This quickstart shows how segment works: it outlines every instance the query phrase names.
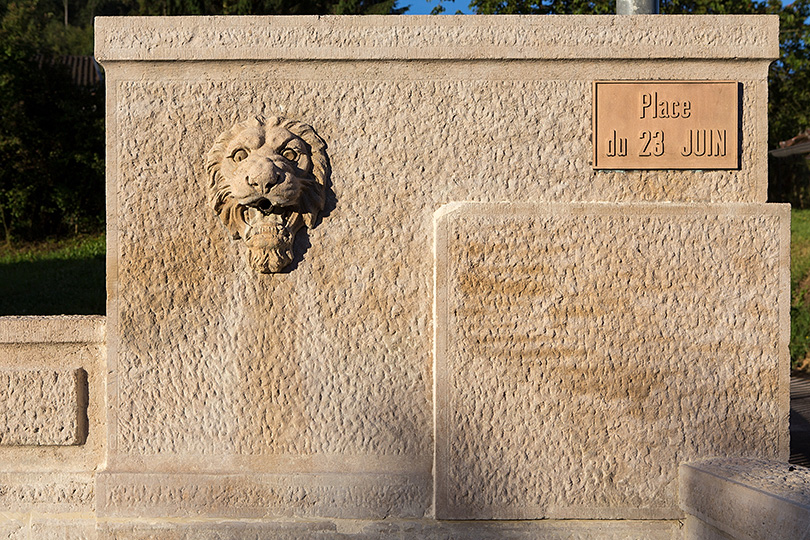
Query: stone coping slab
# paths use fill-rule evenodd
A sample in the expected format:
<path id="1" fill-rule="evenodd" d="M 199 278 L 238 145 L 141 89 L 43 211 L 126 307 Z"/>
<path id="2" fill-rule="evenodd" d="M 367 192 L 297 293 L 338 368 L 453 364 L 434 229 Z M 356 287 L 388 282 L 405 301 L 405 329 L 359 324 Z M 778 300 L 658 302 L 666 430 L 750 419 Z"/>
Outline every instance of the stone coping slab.
<path id="1" fill-rule="evenodd" d="M 732 459 L 716 458 L 699 462 L 682 464 L 680 468 L 680 505 L 685 512 L 714 527 L 733 538 L 756 540 L 771 540 L 807 538 L 810 533 L 810 469 L 778 461 L 736 458 Z"/>
<path id="2" fill-rule="evenodd" d="M 0 343 L 10 344 L 15 343 L 103 343 L 105 339 L 106 317 L 99 315 L 61 315 L 57 316 L 8 316 L 0 317 Z"/>
<path id="3" fill-rule="evenodd" d="M 606 16 L 394 16 L 365 16 L 125 17 L 118 18 L 100 17 L 95 20 L 95 56 L 100 61 L 297 60 L 382 60 L 607 59 L 776 59 L 778 55 L 778 16 Z"/>

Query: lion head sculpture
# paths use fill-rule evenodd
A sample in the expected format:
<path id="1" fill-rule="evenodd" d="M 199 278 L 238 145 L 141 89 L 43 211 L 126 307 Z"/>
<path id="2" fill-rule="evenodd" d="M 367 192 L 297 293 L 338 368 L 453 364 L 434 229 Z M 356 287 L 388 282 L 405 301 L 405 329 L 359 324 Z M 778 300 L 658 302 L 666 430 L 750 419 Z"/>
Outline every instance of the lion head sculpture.
<path id="1" fill-rule="evenodd" d="M 258 116 L 234 126 L 218 137 L 207 155 L 206 167 L 209 179 L 210 204 L 234 239 L 242 239 L 247 247 L 249 263 L 255 271 L 262 273 L 278 273 L 293 261 L 293 240 L 302 226 L 314 227 L 325 202 L 325 186 L 330 172 L 326 144 L 309 125 L 280 117 L 265 118 Z"/>

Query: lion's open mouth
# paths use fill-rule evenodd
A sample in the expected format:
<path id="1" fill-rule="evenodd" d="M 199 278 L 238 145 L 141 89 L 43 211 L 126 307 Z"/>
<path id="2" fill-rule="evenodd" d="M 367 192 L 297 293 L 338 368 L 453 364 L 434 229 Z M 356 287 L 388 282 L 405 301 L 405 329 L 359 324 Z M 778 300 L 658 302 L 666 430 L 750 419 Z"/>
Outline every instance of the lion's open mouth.
<path id="1" fill-rule="evenodd" d="M 243 207 L 243 217 L 246 227 L 243 237 L 248 248 L 248 260 L 255 271 L 262 273 L 272 273 L 279 272 L 292 261 L 292 240 L 297 229 L 296 225 L 300 226 L 300 216 L 290 207 L 274 207 L 268 203 L 267 207 L 257 206 Z"/>
<path id="2" fill-rule="evenodd" d="M 256 206 L 245 207 L 243 212 L 244 220 L 247 226 L 245 233 L 245 240 L 249 242 L 252 237 L 261 236 L 267 236 L 286 241 L 289 240 L 290 232 L 290 227 L 294 210 L 290 207 L 275 207 L 269 204 L 268 200 L 264 199 L 267 203 L 267 207 L 254 207 Z"/>

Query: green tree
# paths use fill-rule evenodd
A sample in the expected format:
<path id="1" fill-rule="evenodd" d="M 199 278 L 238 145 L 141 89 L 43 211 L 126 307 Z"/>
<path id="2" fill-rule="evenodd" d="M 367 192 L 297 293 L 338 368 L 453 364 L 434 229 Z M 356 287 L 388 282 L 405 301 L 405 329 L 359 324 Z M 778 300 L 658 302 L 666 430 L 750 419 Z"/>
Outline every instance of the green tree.
<path id="1" fill-rule="evenodd" d="M 137 13 L 144 15 L 297 15 L 320 14 L 352 15 L 365 14 L 400 14 L 405 12 L 407 8 L 396 8 L 396 0 L 290 0 L 138 0 Z"/>
<path id="2" fill-rule="evenodd" d="M 102 113 L 103 96 L 99 89 L 81 89 L 73 85 L 66 68 L 52 60 L 53 52 L 47 45 L 45 29 L 51 20 L 50 14 L 35 0 L 21 0 L 6 3 L 0 9 L 0 145 L 0 230 L 7 245 L 14 238 L 36 238 L 48 235 L 74 233 L 86 228 L 98 228 L 103 221 L 103 136 Z"/>

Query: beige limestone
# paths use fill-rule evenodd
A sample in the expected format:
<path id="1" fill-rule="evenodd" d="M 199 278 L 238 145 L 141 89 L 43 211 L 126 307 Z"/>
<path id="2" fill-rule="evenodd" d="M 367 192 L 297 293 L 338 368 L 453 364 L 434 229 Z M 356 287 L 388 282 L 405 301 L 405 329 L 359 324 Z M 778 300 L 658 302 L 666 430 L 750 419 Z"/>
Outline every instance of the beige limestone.
<path id="1" fill-rule="evenodd" d="M 787 205 L 686 205 L 462 203 L 438 210 L 436 229 L 436 516 L 447 519 L 618 518 L 678 518 L 677 473 L 679 463 L 707 457 L 745 455 L 786 459 L 788 405 L 785 391 L 788 303 L 789 214 Z"/>
<path id="2" fill-rule="evenodd" d="M 61 315 L 59 316 L 6 316 L 0 317 L 0 343 L 9 344 L 34 344 L 105 343 L 105 318 L 100 316 Z"/>
<path id="3" fill-rule="evenodd" d="M 270 519 L 275 517 L 338 518 L 349 516 L 360 519 L 384 519 L 391 515 L 408 518 L 424 517 L 425 494 L 430 492 L 430 482 L 415 475 L 399 474 L 369 474 L 361 472 L 349 475 L 344 472 L 312 474 L 260 474 L 255 472 L 238 474 L 183 474 L 101 473 L 98 478 L 96 498 L 99 512 L 106 517 L 159 517 L 163 516 L 200 517 L 210 515 L 226 518 Z"/>
<path id="4" fill-rule="evenodd" d="M 325 203 L 325 186 L 329 179 L 330 169 L 325 143 L 311 127 L 298 121 L 276 116 L 268 118 L 256 116 L 234 126 L 219 136 L 207 154 L 206 168 L 209 178 L 209 204 L 219 217 L 234 240 L 243 240 L 247 248 L 248 259 L 253 270 L 260 273 L 277 273 L 288 267 L 294 258 L 293 244 L 298 231 L 305 225 L 311 229 L 315 226 Z"/>
<path id="5" fill-rule="evenodd" d="M 28 538 L 39 540 L 95 540 L 99 537 L 95 518 L 92 514 L 78 515 L 60 515 L 37 515 L 31 522 L 29 526 L 30 534 Z"/>
<path id="6" fill-rule="evenodd" d="M 778 458 L 786 452 L 786 270 L 786 213 L 766 206 L 767 66 L 777 53 L 777 20 L 773 17 L 516 17 L 101 18 L 97 20 L 97 52 L 107 75 L 108 182 L 107 447 L 105 470 L 97 476 L 97 513 L 102 534 L 112 538 L 318 537 L 383 537 L 389 534 L 418 538 L 679 538 L 674 483 L 679 458 L 735 453 Z M 489 438 L 468 408 L 476 399 L 456 401 L 458 423 L 434 424 L 434 403 L 453 381 L 447 371 L 434 371 L 434 265 L 451 256 L 434 243 L 434 212 L 458 202 L 519 201 L 542 205 L 557 219 L 570 209 L 596 245 L 610 246 L 604 256 L 619 283 L 630 278 L 627 316 L 601 334 L 595 317 L 571 318 L 571 326 L 613 339 L 596 343 L 621 371 L 594 360 L 596 380 L 574 370 L 585 386 L 605 380 L 614 393 L 568 391 L 569 402 L 542 401 L 547 386 L 529 387 L 524 401 L 479 385 L 482 407 L 504 411 L 502 437 Z M 299 230 L 292 263 L 277 274 L 258 274 L 244 265 L 245 246 L 233 240 L 209 206 L 205 156 L 221 133 L 256 115 L 281 116 L 307 124 L 327 143 L 331 173 L 320 223 Z M 591 166 L 591 92 L 594 79 L 734 79 L 742 87 L 740 169 L 724 171 L 594 171 Z M 672 346 L 615 343 L 645 313 L 634 301 L 673 310 Z M 648 259 L 618 259 L 609 237 L 597 234 L 600 225 L 628 242 L 644 218 L 659 222 L 642 240 L 651 246 Z M 432 516 L 482 519 L 523 517 L 652 518 L 662 521 L 453 523 L 432 520 Z M 545 404 L 548 450 L 540 461 L 538 435 L 517 439 L 532 398 Z M 513 354 L 458 376 L 503 375 L 492 384 L 522 384 Z M 725 391 L 760 393 L 729 413 L 743 442 L 704 407 L 733 403 Z M 434 465 L 434 444 L 445 447 L 452 440 L 453 469 Z M 566 255 L 552 252 L 540 280 L 558 277 Z M 518 323 L 516 340 L 537 331 L 507 308 L 503 319 Z M 550 290 L 546 301 L 576 302 L 575 292 Z M 504 230 L 536 247 L 537 238 L 508 223 Z M 485 246 L 500 234 L 486 228 L 473 234 Z M 502 478 L 499 461 L 515 478 L 497 487 L 487 478 Z M 689 297 L 684 288 L 692 283 L 714 297 Z M 682 269 L 665 258 L 684 245 Z M 585 215 L 598 202 L 608 203 L 599 220 Z M 558 311 L 552 323 L 564 330 L 569 315 Z M 603 462 L 594 459 L 594 442 L 604 442 Z M 592 427 L 569 420 L 575 412 L 592 420 Z M 605 289 L 618 298 L 624 289 L 605 281 Z M 566 447 L 579 436 L 592 446 Z M 676 288 L 670 298 L 660 288 L 669 281 Z M 690 312 L 709 326 L 702 335 Z M 379 521 L 354 529 L 352 519 Z M 746 337 L 734 340 L 728 333 L 743 329 Z M 535 256 L 517 245 L 514 255 Z M 640 427 L 620 445 L 630 426 Z M 460 503 L 475 490 L 468 508 Z M 447 483 L 452 473 L 463 485 Z"/>
<path id="7" fill-rule="evenodd" d="M 36 383 L 4 387 L 5 396 L 16 401 L 12 408 L 7 399 L 3 399 L 0 407 L 5 417 L 14 422 L 3 426 L 15 436 L 0 446 L 0 471 L 11 474 L 66 473 L 82 473 L 95 470 L 104 460 L 105 434 L 104 391 L 105 319 L 99 316 L 75 316 L 27 317 L 0 317 L 0 374 L 8 383 L 13 377 Z M 46 420 L 40 415 L 47 411 L 53 414 Z M 60 442 L 72 446 L 52 446 Z M 7 445 L 15 440 L 17 445 Z"/>
<path id="8" fill-rule="evenodd" d="M 736 540 L 736 539 L 724 533 L 718 529 L 692 516 L 687 516 L 685 520 L 682 532 L 684 539 L 697 540 Z"/>
<path id="9" fill-rule="evenodd" d="M 209 522 L 187 520 L 189 521 L 160 522 L 100 523 L 100 540 L 143 540 L 157 538 L 165 540 L 241 540 L 248 538 L 259 540 L 386 540 L 392 538 L 403 540 L 451 540 L 455 539 L 476 540 L 680 540 L 682 524 L 676 521 L 580 521 L 488 522 L 440 522 L 397 520 L 375 521 L 341 520 L 279 521 L 267 523 Z"/>
<path id="10" fill-rule="evenodd" d="M 810 535 L 810 469 L 781 462 L 756 459 L 716 459 L 680 464 L 680 506 L 692 519 L 684 539 L 693 540 L 711 540 L 713 533 L 720 539 L 743 540 L 791 540 L 806 538 Z"/>
<path id="11" fill-rule="evenodd" d="M 0 445 L 15 446 L 77 445 L 84 443 L 87 433 L 87 373 L 82 369 L 66 370 L 26 370 L 0 371 L 0 437 Z"/>
<path id="12" fill-rule="evenodd" d="M 683 59 L 772 59 L 778 56 L 778 18 L 751 16 L 639 16 L 631 17 L 598 15 L 570 17 L 502 16 L 492 17 L 444 16 L 440 18 L 425 16 L 180 17 L 160 18 L 150 17 L 96 18 L 96 56 L 100 61 L 185 60 L 338 60 L 355 59 L 442 60 L 563 59 L 567 60 L 600 59 L 616 60 L 656 58 Z"/>
<path id="13" fill-rule="evenodd" d="M 49 471 L 40 473 L 3 473 L 0 477 L 0 506 L 6 511 L 23 513 L 28 512 L 73 514 L 92 511 L 95 505 L 95 479 L 92 472 L 67 472 Z"/>
<path id="14" fill-rule="evenodd" d="M 0 408 L 2 419 L 3 444 L 0 448 L 0 537 L 14 539 L 95 539 L 95 471 L 103 464 L 105 443 L 104 408 L 104 361 L 105 319 L 97 316 L 57 316 L 53 317 L 0 317 Z"/>

